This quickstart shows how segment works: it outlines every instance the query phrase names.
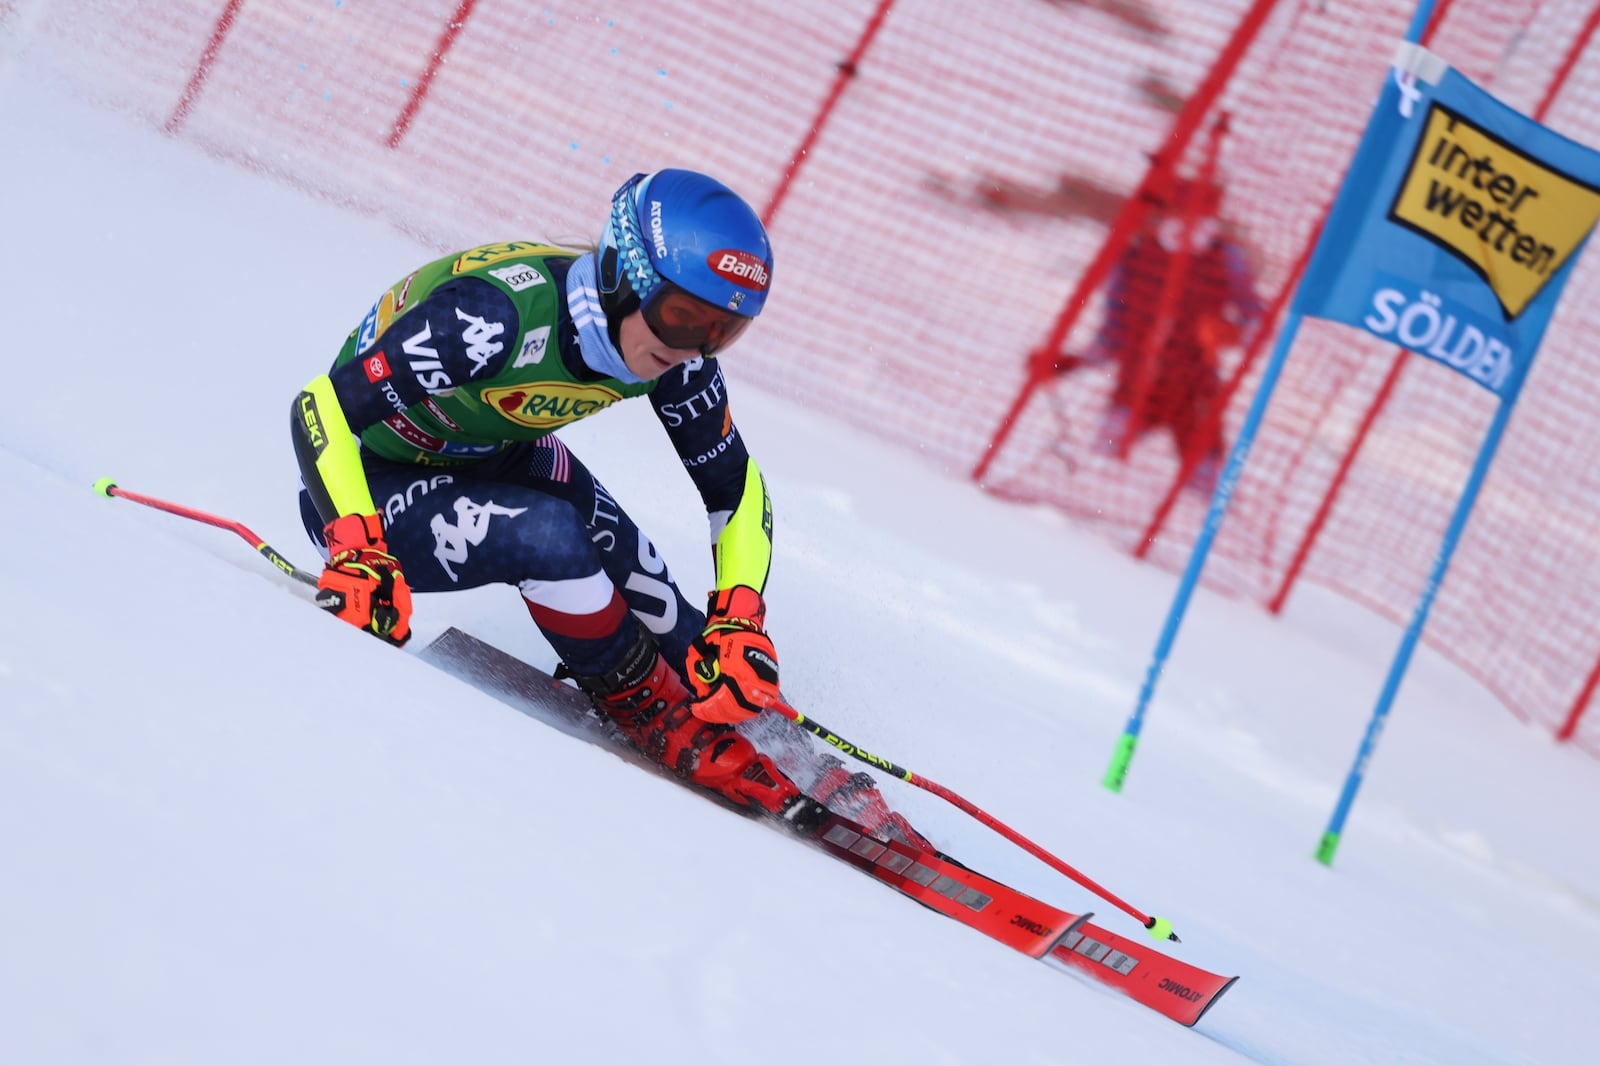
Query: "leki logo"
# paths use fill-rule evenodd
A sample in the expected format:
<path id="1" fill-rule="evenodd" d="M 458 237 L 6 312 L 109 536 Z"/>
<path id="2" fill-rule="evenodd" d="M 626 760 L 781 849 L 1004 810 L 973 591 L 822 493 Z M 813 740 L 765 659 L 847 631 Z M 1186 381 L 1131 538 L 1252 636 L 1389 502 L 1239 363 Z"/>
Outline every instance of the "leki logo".
<path id="1" fill-rule="evenodd" d="M 708 266 L 720 277 L 744 288 L 759 291 L 765 290 L 769 282 L 770 274 L 765 264 L 757 256 L 741 250 L 723 249 L 711 253 L 707 259 Z"/>
<path id="2" fill-rule="evenodd" d="M 1391 219 L 1449 250 L 1483 278 L 1494 291 L 1508 320 L 1519 315 L 1564 263 L 1600 218 L 1600 191 L 1555 170 L 1435 101 L 1390 213 Z"/>
<path id="3" fill-rule="evenodd" d="M 532 385 L 486 388 L 482 394 L 483 401 L 506 418 L 521 425 L 536 428 L 552 428 L 572 422 L 604 409 L 622 398 L 620 394 L 604 386 L 554 382 Z"/>
<path id="4" fill-rule="evenodd" d="M 328 443 L 320 423 L 320 416 L 314 396 L 308 392 L 302 392 L 299 396 L 300 413 L 307 438 L 316 455 L 320 456 Z"/>

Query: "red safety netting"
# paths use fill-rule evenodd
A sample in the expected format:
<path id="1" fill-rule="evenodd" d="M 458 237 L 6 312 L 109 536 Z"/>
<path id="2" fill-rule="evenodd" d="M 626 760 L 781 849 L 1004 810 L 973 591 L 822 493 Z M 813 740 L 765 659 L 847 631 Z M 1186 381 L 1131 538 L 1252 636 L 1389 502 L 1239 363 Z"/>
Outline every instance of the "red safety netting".
<path id="1" fill-rule="evenodd" d="M 1206 508 L 1206 453 L 1232 442 L 1255 390 L 1282 302 L 1341 178 L 1414 5 L 1400 0 L 1281 0 L 1272 7 L 1188 140 L 1170 135 L 1250 10 L 1251 0 L 993 0 L 985 4 L 836 0 L 763 5 L 707 0 L 530 5 L 511 1 L 207 0 L 157 7 L 125 0 L 79 0 L 73 4 L 0 4 L 0 25 L 42 52 L 76 89 L 228 158 L 385 219 L 439 249 L 512 238 L 593 241 L 612 190 L 633 172 L 680 164 L 715 173 L 772 215 L 777 283 L 760 330 L 728 360 L 731 377 L 781 391 L 908 447 L 959 477 L 986 463 L 985 485 L 1004 496 L 1047 503 L 1166 568 L 1182 568 Z M 1208 586 L 1271 604 L 1288 594 L 1291 574 L 1332 587 L 1403 623 L 1409 616 L 1493 410 L 1493 398 L 1457 375 L 1344 327 L 1308 321 L 1288 363 L 1205 574 Z M 1600 393 L 1584 338 L 1600 314 L 1593 256 L 1576 270 L 1424 635 L 1523 716 L 1557 730 L 1586 700 L 1600 645 L 1589 604 L 1600 601 Z M 1595 0 L 1442 0 L 1432 48 L 1496 95 L 1580 141 L 1600 144 L 1600 74 L 1580 60 L 1552 98 L 1551 87 L 1591 18 Z M 1161 218 L 1126 266 L 1118 315 L 1098 284 L 1055 350 L 1040 350 L 1158 152 L 1169 175 Z M 1003 447 L 989 447 L 1014 400 L 1048 362 Z M 1224 260 L 1248 266 L 1255 303 L 1228 297 Z M 1575 739 L 1600 752 L 1600 723 L 1584 720 Z M 1341 482 L 1337 475 L 1365 426 L 1364 441 Z M 1218 420 L 1185 403 L 1210 395 Z M 1325 503 L 1326 525 L 1306 539 Z"/>

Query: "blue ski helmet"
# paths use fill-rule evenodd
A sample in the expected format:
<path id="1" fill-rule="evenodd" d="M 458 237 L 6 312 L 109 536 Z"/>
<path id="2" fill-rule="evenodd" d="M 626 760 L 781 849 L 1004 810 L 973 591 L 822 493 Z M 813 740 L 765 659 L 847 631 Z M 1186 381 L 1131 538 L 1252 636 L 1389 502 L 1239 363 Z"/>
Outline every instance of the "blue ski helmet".
<path id="1" fill-rule="evenodd" d="M 598 251 L 598 271 L 601 300 L 613 344 L 617 343 L 621 318 L 639 308 L 656 336 L 674 348 L 695 348 L 706 356 L 731 343 L 760 312 L 770 287 L 773 259 L 765 228 L 752 208 L 727 186 L 699 172 L 669 168 L 650 174 L 636 174 L 616 192 Z"/>

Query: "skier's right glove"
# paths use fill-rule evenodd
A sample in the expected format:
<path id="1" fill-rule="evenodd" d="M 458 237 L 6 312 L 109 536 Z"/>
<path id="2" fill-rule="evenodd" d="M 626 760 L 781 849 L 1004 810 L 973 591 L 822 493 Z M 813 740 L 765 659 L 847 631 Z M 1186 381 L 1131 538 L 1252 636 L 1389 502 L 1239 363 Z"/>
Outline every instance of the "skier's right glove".
<path id="1" fill-rule="evenodd" d="M 350 623 L 396 645 L 402 645 L 410 638 L 411 594 L 398 560 L 387 551 L 379 515 L 345 515 L 324 527 L 330 557 L 318 585 L 316 604 Z"/>

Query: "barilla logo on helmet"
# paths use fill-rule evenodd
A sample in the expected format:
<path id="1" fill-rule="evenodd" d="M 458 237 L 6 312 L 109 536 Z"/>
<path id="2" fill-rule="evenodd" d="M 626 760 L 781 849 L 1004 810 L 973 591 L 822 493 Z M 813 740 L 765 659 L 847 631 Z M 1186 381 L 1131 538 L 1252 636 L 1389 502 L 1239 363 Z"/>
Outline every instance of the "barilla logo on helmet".
<path id="1" fill-rule="evenodd" d="M 723 249 L 712 252 L 707 259 L 707 265 L 720 277 L 744 288 L 763 292 L 769 283 L 770 273 L 765 263 L 756 255 L 738 249 Z"/>

